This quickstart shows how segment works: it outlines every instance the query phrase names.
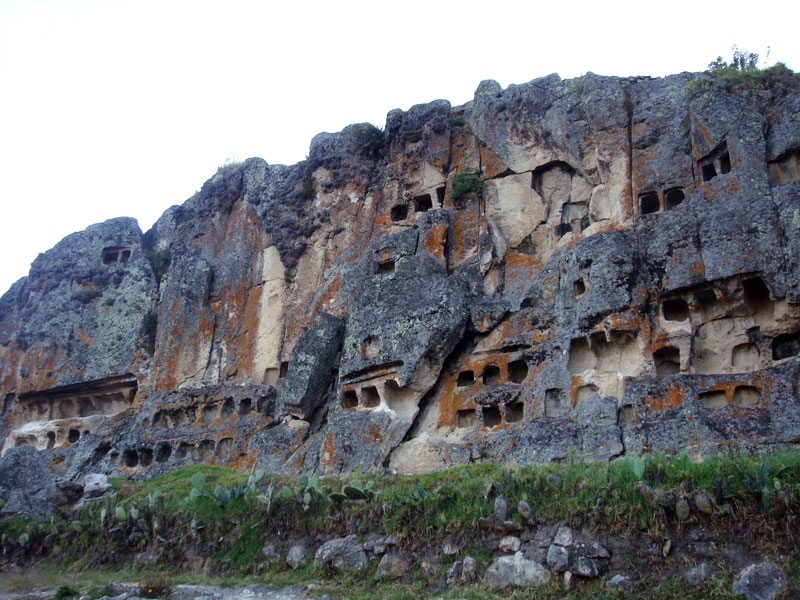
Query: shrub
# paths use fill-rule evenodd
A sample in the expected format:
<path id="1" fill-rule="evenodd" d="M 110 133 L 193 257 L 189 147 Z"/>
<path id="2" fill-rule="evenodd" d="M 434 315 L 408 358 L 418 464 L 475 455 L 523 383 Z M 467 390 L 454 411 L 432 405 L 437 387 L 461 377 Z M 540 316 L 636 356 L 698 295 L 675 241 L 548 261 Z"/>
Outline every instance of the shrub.
<path id="1" fill-rule="evenodd" d="M 475 194 L 478 198 L 482 198 L 485 190 L 485 183 L 479 171 L 475 170 L 465 170 L 456 174 L 453 180 L 453 185 L 450 199 L 452 203 L 457 203 L 464 199 L 470 193 Z"/>
<path id="2" fill-rule="evenodd" d="M 708 71 L 712 73 L 719 74 L 726 72 L 738 72 L 755 71 L 759 70 L 758 66 L 759 54 L 746 51 L 738 48 L 735 44 L 732 48 L 733 56 L 731 63 L 728 63 L 720 56 L 708 65 Z"/>
<path id="3" fill-rule="evenodd" d="M 467 125 L 467 122 L 462 115 L 455 113 L 451 113 L 450 118 L 450 122 L 451 128 L 463 127 Z"/>
<path id="4" fill-rule="evenodd" d="M 170 265 L 171 257 L 169 249 L 159 250 L 151 249 L 146 252 L 146 256 L 150 263 L 156 278 L 157 284 L 160 284 L 161 279 Z"/>
<path id="5" fill-rule="evenodd" d="M 762 68 L 758 66 L 759 54 L 746 51 L 733 46 L 733 54 L 731 62 L 727 62 L 720 56 L 709 64 L 706 73 L 714 77 L 717 81 L 732 90 L 737 89 L 753 93 L 758 93 L 763 90 L 779 91 L 785 88 L 793 73 L 784 63 L 779 62 L 769 68 Z M 690 92 L 697 88 L 707 89 L 716 84 L 713 80 L 706 79 L 701 81 L 696 80 L 690 84 Z"/>
<path id="6" fill-rule="evenodd" d="M 298 195 L 299 199 L 307 201 L 315 200 L 316 195 L 316 191 L 313 179 L 309 174 L 299 183 L 295 189 Z"/>
<path id="7" fill-rule="evenodd" d="M 384 138 L 384 133 L 380 128 L 368 123 L 364 123 L 357 127 L 354 135 L 358 154 L 362 157 L 368 159 L 375 160 L 379 159 L 382 154 Z"/>
<path id="8" fill-rule="evenodd" d="M 144 349 L 151 358 L 154 354 L 157 326 L 157 312 L 154 310 L 150 310 L 143 318 L 141 329 L 141 335 L 145 338 L 144 343 Z"/>
<path id="9" fill-rule="evenodd" d="M 76 598 L 79 596 L 79 592 L 69 586 L 64 585 L 59 587 L 54 596 L 54 600 L 66 600 L 72 598 Z"/>

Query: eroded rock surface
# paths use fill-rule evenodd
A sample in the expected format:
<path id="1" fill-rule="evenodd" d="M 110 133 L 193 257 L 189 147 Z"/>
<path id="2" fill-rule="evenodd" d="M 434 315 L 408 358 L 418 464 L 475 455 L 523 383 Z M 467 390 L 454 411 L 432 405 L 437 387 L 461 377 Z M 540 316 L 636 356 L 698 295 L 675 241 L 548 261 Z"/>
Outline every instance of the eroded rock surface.
<path id="1" fill-rule="evenodd" d="M 222 168 L 189 201 L 169 209 L 144 235 L 132 219 L 114 219 L 71 235 L 35 261 L 29 273 L 0 298 L 0 386 L 3 451 L 26 445 L 45 451 L 49 466 L 71 480 L 92 472 L 146 478 L 179 466 L 202 462 L 279 472 L 342 473 L 392 467 L 401 472 L 426 472 L 482 459 L 523 464 L 563 460 L 575 451 L 596 462 L 644 450 L 688 453 L 698 459 L 730 444 L 742 448 L 786 445 L 800 440 L 800 157 L 800 80 L 792 73 L 754 93 L 703 74 L 684 73 L 659 79 L 602 77 L 591 74 L 568 81 L 553 75 L 504 89 L 493 80 L 480 83 L 473 100 L 457 108 L 442 100 L 390 112 L 383 131 L 364 123 L 313 138 L 308 159 L 294 166 L 270 165 L 258 158 Z"/>

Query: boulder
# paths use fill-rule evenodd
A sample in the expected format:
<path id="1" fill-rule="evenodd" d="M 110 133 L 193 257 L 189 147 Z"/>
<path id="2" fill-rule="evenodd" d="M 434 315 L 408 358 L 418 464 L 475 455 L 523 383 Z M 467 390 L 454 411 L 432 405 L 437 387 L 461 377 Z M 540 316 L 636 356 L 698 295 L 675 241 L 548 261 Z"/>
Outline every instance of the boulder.
<path id="1" fill-rule="evenodd" d="M 688 570 L 685 575 L 685 578 L 690 585 L 697 586 L 701 585 L 713 577 L 713 568 L 707 563 L 704 562 Z"/>
<path id="2" fill-rule="evenodd" d="M 308 558 L 308 552 L 307 547 L 303 544 L 296 544 L 289 549 L 286 558 L 286 562 L 292 569 L 296 569 L 306 563 Z"/>
<path id="3" fill-rule="evenodd" d="M 292 351 L 288 366 L 287 374 L 280 388 L 278 400 L 287 412 L 302 419 L 308 419 L 321 402 L 330 382 L 332 368 L 341 344 L 344 325 L 342 320 L 324 312 L 316 316 L 311 328 L 303 333 Z"/>
<path id="4" fill-rule="evenodd" d="M 461 573 L 461 583 L 472 583 L 477 577 L 477 564 L 474 558 L 468 556 L 464 558 Z"/>
<path id="5" fill-rule="evenodd" d="M 339 538 L 327 541 L 317 550 L 314 560 L 315 566 L 318 568 L 328 565 L 339 571 L 356 572 L 360 571 L 366 567 L 367 563 L 367 557 L 361 545 L 354 539 L 354 535 L 346 538 Z"/>
<path id="6" fill-rule="evenodd" d="M 748 600 L 771 600 L 780 596 L 786 585 L 786 579 L 784 574 L 777 566 L 770 562 L 761 562 L 763 563 L 752 564 L 740 571 L 733 583 L 732 590 L 733 594 L 744 596 Z"/>
<path id="7" fill-rule="evenodd" d="M 554 544 L 548 548 L 547 557 L 547 563 L 550 568 L 557 572 L 564 572 L 570 569 L 570 554 L 568 548 Z"/>
<path id="8" fill-rule="evenodd" d="M 503 537 L 500 541 L 499 546 L 500 551 L 506 553 L 516 553 L 520 548 L 520 538 L 515 536 L 508 535 Z"/>
<path id="9" fill-rule="evenodd" d="M 502 523 L 506 521 L 508 510 L 507 502 L 503 498 L 499 496 L 495 498 L 494 505 L 494 516 L 498 523 Z"/>
<path id="10" fill-rule="evenodd" d="M 57 486 L 55 478 L 39 451 L 29 445 L 10 448 L 0 460 L 0 489 L 7 490 L 6 502 L 0 513 L 5 514 L 26 514 L 39 518 L 48 518 L 56 507 L 66 504 L 67 499 Z"/>
<path id="11" fill-rule="evenodd" d="M 385 578 L 398 579 L 407 573 L 411 566 L 409 560 L 399 552 L 390 552 L 383 555 L 376 572 L 376 578 L 380 579 Z"/>
<path id="12" fill-rule="evenodd" d="M 538 562 L 526 559 L 521 551 L 511 556 L 505 556 L 495 559 L 486 571 L 485 582 L 495 588 L 505 588 L 511 586 L 522 586 L 534 584 L 544 584 L 549 582 L 551 576 L 548 570 Z"/>

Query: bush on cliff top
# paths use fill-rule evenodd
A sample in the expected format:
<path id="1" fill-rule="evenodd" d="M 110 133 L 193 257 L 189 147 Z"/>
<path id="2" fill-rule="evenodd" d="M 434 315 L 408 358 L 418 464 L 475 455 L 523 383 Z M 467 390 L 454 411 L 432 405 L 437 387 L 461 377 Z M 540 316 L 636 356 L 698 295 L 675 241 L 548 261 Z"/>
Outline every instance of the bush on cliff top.
<path id="1" fill-rule="evenodd" d="M 760 55 L 756 53 L 743 50 L 734 45 L 732 49 L 732 58 L 729 63 L 720 56 L 709 64 L 706 72 L 731 89 L 738 89 L 750 92 L 757 92 L 764 89 L 771 90 L 781 90 L 788 84 L 793 73 L 783 62 L 777 62 L 774 66 L 762 68 L 758 66 Z M 692 88 L 706 89 L 714 85 L 708 80 L 702 80 L 694 84 Z"/>

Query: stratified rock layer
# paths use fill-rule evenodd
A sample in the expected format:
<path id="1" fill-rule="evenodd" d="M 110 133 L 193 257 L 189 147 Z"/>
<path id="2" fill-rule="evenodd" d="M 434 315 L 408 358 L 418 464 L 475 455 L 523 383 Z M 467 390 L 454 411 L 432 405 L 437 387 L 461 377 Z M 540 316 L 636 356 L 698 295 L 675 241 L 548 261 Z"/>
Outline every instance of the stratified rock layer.
<path id="1" fill-rule="evenodd" d="M 328 474 L 392 466 L 403 472 L 430 471 L 482 459 L 523 464 L 565 459 L 574 450 L 595 461 L 647 450 L 706 455 L 726 445 L 748 448 L 796 444 L 800 438 L 800 123 L 800 80 L 786 71 L 746 89 L 704 74 L 624 79 L 591 75 L 563 82 L 556 74 L 503 90 L 495 81 L 481 82 L 472 101 L 457 108 L 442 100 L 389 113 L 384 131 L 363 123 L 313 138 L 308 160 L 289 167 L 253 159 L 223 168 L 183 205 L 171 207 L 145 235 L 131 219 L 114 219 L 70 236 L 35 261 L 30 272 L 0 299 L 0 393 L 3 399 L 3 450 L 27 444 L 48 452 L 51 467 L 71 478 L 90 471 L 145 478 L 193 462 Z"/>

